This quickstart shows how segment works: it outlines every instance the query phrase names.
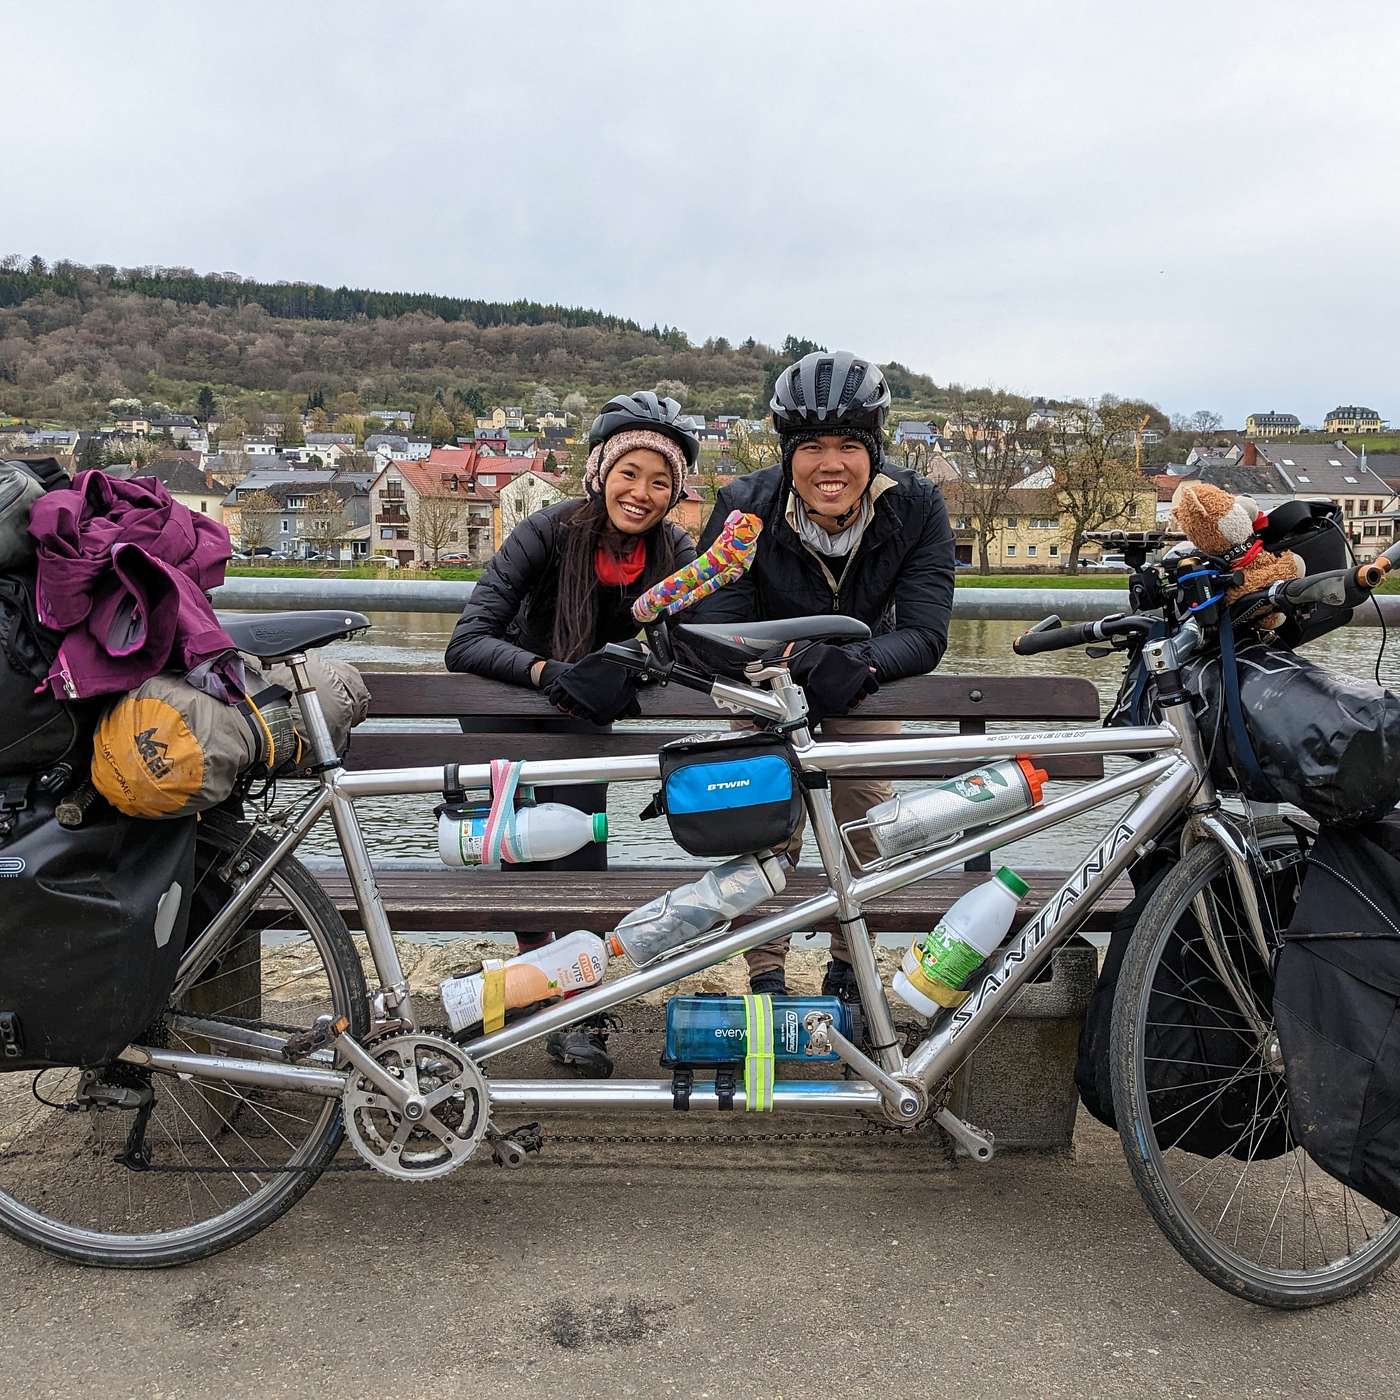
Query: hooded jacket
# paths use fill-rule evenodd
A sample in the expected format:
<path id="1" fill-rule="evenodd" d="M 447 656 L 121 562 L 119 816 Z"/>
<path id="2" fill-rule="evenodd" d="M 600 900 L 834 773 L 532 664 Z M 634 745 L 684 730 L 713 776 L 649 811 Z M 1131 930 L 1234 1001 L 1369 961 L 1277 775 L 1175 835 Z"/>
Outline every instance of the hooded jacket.
<path id="1" fill-rule="evenodd" d="M 474 587 L 446 648 L 445 663 L 449 671 L 472 673 L 523 687 L 531 687 L 530 670 L 536 661 L 551 658 L 552 637 L 567 520 L 581 503 L 569 499 L 531 514 L 510 533 Z M 640 578 L 634 584 L 609 586 L 599 583 L 598 615 L 592 647 L 634 638 L 640 629 L 631 617 L 632 602 L 658 579 L 652 545 L 659 532 L 666 531 L 674 549 L 677 569 L 695 558 L 696 548 L 688 533 L 667 520 L 648 533 L 648 559 Z"/>
<path id="2" fill-rule="evenodd" d="M 220 626 L 206 593 L 221 584 L 231 552 L 226 528 L 176 502 L 157 478 L 116 479 L 97 469 L 80 473 L 71 488 L 50 490 L 33 503 L 29 526 L 38 553 L 36 603 L 40 622 L 63 635 L 55 662 L 45 682 L 55 696 L 71 700 L 131 690 L 162 670 L 190 671 L 203 666 L 198 686 L 227 701 L 242 693 L 243 672 L 232 641 Z"/>
<path id="3" fill-rule="evenodd" d="M 688 620 L 705 623 L 776 620 L 811 615 L 841 614 L 863 620 L 874 633 L 870 641 L 845 647 L 872 665 L 881 683 L 934 670 L 946 649 L 955 573 L 954 540 L 939 487 L 905 470 L 884 465 L 872 484 L 873 515 L 851 554 L 834 567 L 805 544 L 792 523 L 792 494 L 781 466 L 738 477 L 720 490 L 698 546 L 703 550 L 717 537 L 728 514 L 735 509 L 760 516 L 765 521 L 753 564 L 743 579 L 712 594 L 691 610 Z"/>

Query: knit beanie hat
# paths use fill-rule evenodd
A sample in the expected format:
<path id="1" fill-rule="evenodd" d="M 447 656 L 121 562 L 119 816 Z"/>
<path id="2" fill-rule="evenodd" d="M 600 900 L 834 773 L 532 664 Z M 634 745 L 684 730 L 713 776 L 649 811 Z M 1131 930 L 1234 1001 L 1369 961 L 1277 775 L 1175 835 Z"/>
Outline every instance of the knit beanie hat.
<path id="1" fill-rule="evenodd" d="M 792 461 L 796 448 L 804 442 L 815 440 L 824 436 L 836 436 L 853 439 L 864 445 L 869 455 L 872 477 L 880 469 L 883 459 L 882 440 L 871 430 L 834 424 L 826 427 L 815 426 L 784 434 L 780 438 L 782 451 L 781 463 L 784 476 L 790 485 L 792 478 Z"/>
<path id="2" fill-rule="evenodd" d="M 635 449 L 646 449 L 659 453 L 667 463 L 671 476 L 671 497 L 668 510 L 676 505 L 683 492 L 686 465 L 684 453 L 678 444 L 666 434 L 648 429 L 630 429 L 615 433 L 593 449 L 587 460 L 583 477 L 584 490 L 592 498 L 602 497 L 604 482 L 613 465 L 623 456 Z"/>

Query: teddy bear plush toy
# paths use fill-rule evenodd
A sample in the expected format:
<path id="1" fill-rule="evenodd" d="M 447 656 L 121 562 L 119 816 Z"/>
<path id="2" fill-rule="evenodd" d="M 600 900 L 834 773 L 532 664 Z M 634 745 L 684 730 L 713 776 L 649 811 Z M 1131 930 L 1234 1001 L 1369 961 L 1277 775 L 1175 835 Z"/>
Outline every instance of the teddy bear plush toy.
<path id="1" fill-rule="evenodd" d="M 1184 482 L 1174 493 L 1171 510 L 1178 527 L 1193 545 L 1211 555 L 1225 560 L 1243 575 L 1243 583 L 1227 590 L 1226 603 L 1274 583 L 1302 577 L 1306 571 L 1302 558 L 1290 551 L 1277 555 L 1265 550 L 1257 535 L 1267 520 L 1250 497 L 1235 495 L 1207 483 Z M 1269 630 L 1283 624 L 1283 615 L 1276 613 L 1254 621 L 1262 630 Z"/>

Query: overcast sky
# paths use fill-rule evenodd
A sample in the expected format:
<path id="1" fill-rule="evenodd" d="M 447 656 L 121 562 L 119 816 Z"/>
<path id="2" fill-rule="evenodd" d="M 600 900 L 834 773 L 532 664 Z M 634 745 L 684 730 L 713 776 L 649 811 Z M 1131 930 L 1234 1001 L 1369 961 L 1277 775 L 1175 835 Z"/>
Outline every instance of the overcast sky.
<path id="1" fill-rule="evenodd" d="M 1339 401 L 1400 413 L 1400 7 L 1379 3 L 983 3 L 867 3 L 863 0 L 437 3 L 0 0 L 9 132 L 0 151 L 0 249 L 94 262 L 175 264 L 269 278 L 581 304 L 685 329 L 692 338 L 801 335 L 956 381 L 1055 395 L 1141 394 L 1171 411 L 1218 410 L 1230 423 L 1269 407 L 1316 422 Z"/>

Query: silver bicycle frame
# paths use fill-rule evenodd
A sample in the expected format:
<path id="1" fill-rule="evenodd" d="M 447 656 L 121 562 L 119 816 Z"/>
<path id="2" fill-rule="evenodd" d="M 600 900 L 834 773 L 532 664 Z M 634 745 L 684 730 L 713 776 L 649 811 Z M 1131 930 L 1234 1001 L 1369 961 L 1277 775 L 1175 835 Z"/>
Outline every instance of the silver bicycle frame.
<path id="1" fill-rule="evenodd" d="M 797 1081 L 774 1086 L 773 1107 L 846 1112 L 890 1104 L 889 1083 L 935 1091 L 973 1050 L 1108 888 L 1189 804 L 1193 811 L 1215 805 L 1193 720 L 1185 706 L 1169 707 L 1164 724 L 1144 727 L 893 738 L 857 743 L 815 742 L 803 727 L 792 736 L 804 769 L 833 776 L 918 762 L 967 766 L 1028 753 L 1042 756 L 1132 754 L 1146 761 L 930 853 L 857 877 L 848 866 L 827 788 L 806 793 L 809 816 L 830 885 L 826 892 L 645 968 L 593 988 L 467 1044 L 466 1050 L 481 1062 L 772 940 L 838 916 L 851 928 L 850 952 L 880 1069 L 864 1081 Z M 862 911 L 866 903 L 1120 798 L 1137 799 L 1048 901 L 974 977 L 966 1004 L 941 1020 L 907 1060 L 900 1051 Z M 256 901 L 271 871 L 328 811 L 334 824 L 380 986 L 373 998 L 375 1016 L 415 1027 L 412 1002 L 353 804 L 360 797 L 441 793 L 445 774 L 440 767 L 373 770 L 350 774 L 332 766 L 320 774 L 319 788 L 183 957 L 176 995 L 191 987 Z M 259 1058 L 203 1055 L 133 1046 L 121 1058 L 161 1071 L 336 1096 L 342 1091 L 347 1075 L 326 1061 L 317 1067 L 270 1062 L 277 1050 L 257 1031 L 222 1025 L 218 1040 Z M 492 1106 L 501 1110 L 672 1108 L 670 1081 L 492 1081 Z M 533 785 L 657 779 L 658 759 L 644 755 L 590 760 L 525 761 L 520 780 Z M 723 683 L 714 689 L 717 701 L 771 718 L 801 717 L 801 693 L 780 674 L 771 693 Z M 325 756 L 331 748 L 302 656 L 289 661 L 315 748 Z M 459 766 L 457 779 L 466 788 L 489 788 L 489 766 Z M 698 1083 L 690 1099 L 695 1107 L 718 1106 L 714 1085 Z M 742 1088 L 733 1103 L 744 1108 Z"/>

